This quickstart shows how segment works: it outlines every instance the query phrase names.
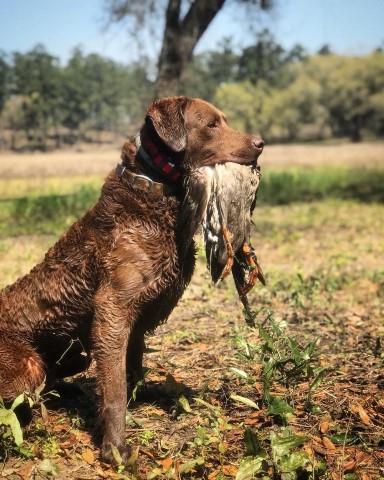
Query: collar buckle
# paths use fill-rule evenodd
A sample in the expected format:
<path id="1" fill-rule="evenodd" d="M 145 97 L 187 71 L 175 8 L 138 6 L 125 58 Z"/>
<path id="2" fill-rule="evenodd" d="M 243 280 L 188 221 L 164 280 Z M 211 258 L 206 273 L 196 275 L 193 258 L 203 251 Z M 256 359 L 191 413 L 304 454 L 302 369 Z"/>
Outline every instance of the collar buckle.
<path id="1" fill-rule="evenodd" d="M 132 186 L 137 187 L 148 192 L 152 192 L 154 187 L 154 183 L 152 179 L 144 175 L 136 174 L 135 175 L 130 182 L 132 182 Z"/>

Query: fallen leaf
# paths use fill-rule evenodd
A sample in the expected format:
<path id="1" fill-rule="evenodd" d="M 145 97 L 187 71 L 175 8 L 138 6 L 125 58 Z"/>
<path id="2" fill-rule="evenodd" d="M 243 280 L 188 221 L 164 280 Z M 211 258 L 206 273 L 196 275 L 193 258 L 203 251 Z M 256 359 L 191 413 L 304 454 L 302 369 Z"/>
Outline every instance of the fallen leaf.
<path id="1" fill-rule="evenodd" d="M 85 462 L 89 464 L 93 464 L 95 460 L 93 451 L 91 449 L 87 449 L 82 452 L 82 457 Z"/>
<path id="2" fill-rule="evenodd" d="M 360 418 L 365 425 L 371 425 L 372 422 L 371 421 L 367 413 L 364 408 L 360 405 L 358 405 L 358 413 L 360 417 Z"/>
<path id="3" fill-rule="evenodd" d="M 171 465 L 172 467 L 173 462 L 172 458 L 168 457 L 164 459 L 159 461 L 159 463 L 165 468 L 163 469 L 168 469 Z"/>
<path id="4" fill-rule="evenodd" d="M 344 462 L 343 467 L 344 472 L 349 472 L 353 470 L 355 468 L 356 464 L 356 460 L 352 459 L 351 459 L 348 461 Z"/>
<path id="5" fill-rule="evenodd" d="M 1 476 L 3 477 L 7 477 L 13 474 L 16 470 L 12 468 L 8 468 L 10 469 L 5 469 L 1 470 Z"/>
<path id="6" fill-rule="evenodd" d="M 41 403 L 40 406 L 41 414 L 44 424 L 48 424 L 50 419 L 49 418 L 48 412 L 47 409 L 43 403 Z"/>
<path id="7" fill-rule="evenodd" d="M 154 407 L 150 407 L 147 411 L 147 413 L 149 416 L 153 415 L 164 416 L 164 410 L 159 408 Z"/>
<path id="8" fill-rule="evenodd" d="M 307 444 L 303 448 L 304 451 L 312 461 L 315 459 L 315 455 L 314 450 L 311 446 Z"/>
<path id="9" fill-rule="evenodd" d="M 67 438 L 67 439 L 62 442 L 60 442 L 60 447 L 63 448 L 67 448 L 75 445 L 79 443 L 78 437 L 77 436 L 73 434 L 69 434 Z"/>
<path id="10" fill-rule="evenodd" d="M 55 425 L 50 429 L 55 432 L 59 432 L 63 431 L 68 430 L 68 426 L 66 426 L 62 424 L 59 424 Z"/>
<path id="11" fill-rule="evenodd" d="M 238 471 L 238 467 L 234 465 L 230 464 L 226 464 L 228 465 L 223 465 L 221 468 L 222 473 L 227 476 L 234 477 L 235 477 Z"/>
<path id="12" fill-rule="evenodd" d="M 332 441 L 330 440 L 326 437 L 325 436 L 322 440 L 324 447 L 328 450 L 335 450 L 336 448 Z"/>
<path id="13" fill-rule="evenodd" d="M 154 459 L 155 457 L 151 451 L 150 453 L 150 451 L 143 448 L 140 449 L 141 453 L 142 453 L 148 456 L 149 458 Z"/>
<path id="14" fill-rule="evenodd" d="M 95 466 L 95 472 L 102 478 L 110 478 L 101 468 L 97 466 L 96 468 Z"/>
<path id="15" fill-rule="evenodd" d="M 30 478 L 33 466 L 33 462 L 31 461 L 30 461 L 24 465 L 20 470 L 17 470 L 17 474 L 21 476 L 23 478 Z"/>
<path id="16" fill-rule="evenodd" d="M 330 422 L 328 421 L 324 421 L 320 423 L 320 432 L 324 434 L 325 433 L 329 430 L 330 426 Z"/>
<path id="17" fill-rule="evenodd" d="M 315 452 L 319 454 L 324 455 L 326 454 L 326 451 L 324 447 L 321 443 L 316 442 L 312 442 L 312 448 Z"/>

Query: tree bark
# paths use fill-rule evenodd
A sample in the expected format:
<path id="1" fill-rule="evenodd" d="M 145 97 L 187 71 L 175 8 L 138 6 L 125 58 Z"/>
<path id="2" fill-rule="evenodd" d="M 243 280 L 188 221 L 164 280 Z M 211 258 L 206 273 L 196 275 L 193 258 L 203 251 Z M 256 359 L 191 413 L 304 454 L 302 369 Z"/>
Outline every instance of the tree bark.
<path id="1" fill-rule="evenodd" d="M 350 136 L 351 142 L 356 143 L 361 142 L 361 124 L 362 124 L 360 115 L 356 115 L 352 120 L 351 125 Z"/>
<path id="2" fill-rule="evenodd" d="M 172 95 L 178 95 L 180 87 L 180 78 L 186 64 L 190 61 L 194 49 L 197 43 L 215 16 L 224 5 L 225 0 L 195 0 L 184 18 L 180 20 L 180 14 L 181 0 L 169 0 L 166 13 L 165 26 L 163 42 L 158 64 L 158 73 L 155 85 L 155 98 Z"/>

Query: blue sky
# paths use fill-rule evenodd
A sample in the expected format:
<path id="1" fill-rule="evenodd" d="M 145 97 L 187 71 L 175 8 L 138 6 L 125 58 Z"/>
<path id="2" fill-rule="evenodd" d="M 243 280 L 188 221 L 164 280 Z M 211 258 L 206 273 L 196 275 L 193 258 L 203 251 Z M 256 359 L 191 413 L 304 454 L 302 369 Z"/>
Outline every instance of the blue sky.
<path id="1" fill-rule="evenodd" d="M 115 25 L 105 31 L 104 0 L 0 0 L 0 49 L 9 52 L 16 51 L 25 52 L 31 49 L 38 43 L 44 44 L 50 53 L 57 56 L 65 63 L 74 47 L 80 45 L 86 53 L 96 52 L 127 64 L 138 57 L 138 44 L 129 39 L 124 25 Z M 290 48 L 296 43 L 301 43 L 311 54 L 325 44 L 329 44 L 335 52 L 355 55 L 364 54 L 381 45 L 384 46 L 384 0 L 275 0 L 277 5 L 272 14 L 259 16 L 254 22 L 255 30 L 267 27 L 274 33 L 276 40 L 286 48 Z M 243 24 L 236 9 L 228 5 L 216 18 L 198 45 L 198 51 L 206 50 L 215 46 L 223 35 L 232 37 L 234 45 L 251 45 L 254 36 Z M 156 55 L 159 38 L 148 38 L 144 45 L 145 53 Z"/>

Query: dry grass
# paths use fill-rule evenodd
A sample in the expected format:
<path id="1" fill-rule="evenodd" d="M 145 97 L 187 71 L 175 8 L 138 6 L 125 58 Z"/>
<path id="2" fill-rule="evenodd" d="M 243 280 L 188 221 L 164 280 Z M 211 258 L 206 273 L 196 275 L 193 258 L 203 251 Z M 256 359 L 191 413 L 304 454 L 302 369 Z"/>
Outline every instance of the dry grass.
<path id="1" fill-rule="evenodd" d="M 261 163 L 264 168 L 281 167 L 296 167 L 339 166 L 353 168 L 363 167 L 366 168 L 379 168 L 384 166 L 384 143 L 362 143 L 358 144 L 316 145 L 277 145 L 267 146 L 261 158 Z"/>
<path id="2" fill-rule="evenodd" d="M 286 399 L 294 408 L 294 416 L 289 423 L 295 431 L 309 435 L 310 439 L 303 448 L 310 457 L 317 479 L 345 479 L 383 480 L 384 467 L 383 324 L 384 244 L 383 204 L 364 204 L 354 201 L 323 201 L 280 206 L 258 206 L 254 216 L 253 243 L 267 278 L 267 287 L 257 285 L 249 296 L 253 309 L 269 308 L 288 334 L 304 344 L 318 337 L 318 365 L 328 368 L 327 377 L 312 395 L 319 412 L 308 412 L 304 407 L 308 382 L 287 389 L 276 382 L 276 393 Z M 148 346 L 154 350 L 145 356 L 149 384 L 163 387 L 163 396 L 140 402 L 131 402 L 127 428 L 128 440 L 139 449 L 138 478 L 228 479 L 236 477 L 237 468 L 245 454 L 244 430 L 247 425 L 256 431 L 264 449 L 270 449 L 270 434 L 282 428 L 279 419 L 269 413 L 261 398 L 263 377 L 260 359 L 260 338 L 257 331 L 245 327 L 240 304 L 230 278 L 216 286 L 211 285 L 204 258 L 200 257 L 195 275 L 184 297 L 167 323 L 148 338 Z M 30 458 L 20 457 L 15 453 L 8 458 L 0 475 L 11 478 L 47 478 L 42 469 L 43 461 L 60 469 L 57 479 L 76 478 L 125 478 L 100 462 L 92 394 L 93 368 L 75 382 L 82 391 L 47 403 L 48 413 L 44 415 L 35 407 L 33 423 L 25 430 L 25 447 L 31 454 Z M 65 193 L 87 181 L 98 182 L 118 160 L 118 151 L 20 156 L 0 157 L 1 178 L 18 178 L 0 182 L 1 196 L 16 196 L 56 192 Z M 322 147 L 304 146 L 270 147 L 262 157 L 264 164 L 276 167 L 322 165 L 383 166 L 383 145 L 366 144 Z M 56 237 L 51 234 L 0 238 L 0 288 L 26 272 L 41 259 Z M 171 375 L 181 384 L 192 411 L 185 413 L 167 385 L 167 376 Z M 231 392 L 257 402 L 260 410 L 232 401 Z M 221 443 L 202 443 L 199 436 L 204 429 L 210 437 L 219 435 Z M 252 382 L 235 377 L 232 368 L 247 371 Z M 192 461 L 191 472 L 178 476 L 178 468 Z M 215 417 L 213 410 L 194 402 L 196 396 L 221 413 Z M 248 344 L 253 356 L 246 358 L 244 348 Z M 331 444 L 328 439 L 342 438 L 342 443 Z M 266 478 L 281 479 L 269 471 Z M 310 470 L 303 479 L 313 478 Z M 348 437 L 356 443 L 347 444 Z"/>
<path id="3" fill-rule="evenodd" d="M 254 245 L 267 277 L 267 287 L 257 285 L 249 296 L 253 308 L 268 307 L 289 334 L 304 344 L 317 337 L 320 365 L 329 369 L 327 379 L 314 393 L 314 401 L 320 408 L 320 413 L 308 413 L 302 409 L 309 387 L 304 383 L 289 391 L 277 384 L 279 394 L 285 394 L 295 408 L 295 415 L 289 423 L 298 432 L 307 434 L 312 438 L 304 450 L 312 456 L 314 469 L 325 462 L 327 471 L 316 479 L 343 478 L 343 473 L 354 472 L 357 478 L 381 480 L 380 469 L 384 467 L 384 451 L 380 443 L 384 429 L 384 402 L 381 372 L 384 354 L 380 341 L 384 335 L 382 320 L 384 275 L 382 205 L 327 201 L 309 204 L 257 208 L 255 218 L 257 229 L 253 234 Z M 254 428 L 267 448 L 269 435 L 280 428 L 261 403 L 262 379 L 258 350 L 260 341 L 256 331 L 245 330 L 240 306 L 230 278 L 217 286 L 211 286 L 204 259 L 200 257 L 192 283 L 168 322 L 147 339 L 154 352 L 146 354 L 145 363 L 149 370 L 147 380 L 150 384 L 166 386 L 162 397 L 131 404 L 127 430 L 130 441 L 139 448 L 139 478 L 144 479 L 158 470 L 158 479 L 178 478 L 166 473 L 165 465 L 180 465 L 198 459 L 204 463 L 182 479 L 233 478 L 245 451 L 243 437 L 245 425 Z M 99 450 L 90 436 L 95 434 L 93 397 L 83 392 L 74 397 L 65 395 L 48 406 L 48 421 L 35 409 L 33 422 L 26 432 L 26 447 L 37 453 L 30 459 L 9 458 L 5 471 L 31 478 L 40 471 L 41 459 L 48 459 L 60 468 L 59 479 L 72 478 L 122 478 L 99 461 Z M 24 236 L 0 241 L 0 285 L 10 282 L 41 260 L 49 244 L 55 242 L 52 236 Z M 194 403 L 194 397 L 200 397 L 222 411 L 217 420 L 229 422 L 229 428 L 222 431 L 224 453 L 219 453 L 217 443 L 200 445 L 196 439 L 201 428 L 214 436 L 211 411 Z M 170 374 L 179 381 L 192 408 L 192 414 L 183 412 L 167 389 L 166 377 Z M 356 445 L 329 445 L 325 439 L 344 435 L 356 438 Z M 259 403 L 260 411 L 229 399 L 232 392 Z M 93 388 L 93 368 L 78 381 L 84 390 Z M 231 368 L 245 370 L 254 381 L 253 385 L 234 376 Z M 243 359 L 245 341 L 250 345 L 255 359 Z M 358 411 L 369 417 L 360 419 Z"/>
<path id="4" fill-rule="evenodd" d="M 21 178 L 42 178 L 63 176 L 104 175 L 119 162 L 120 154 L 120 147 L 113 148 L 105 147 L 88 147 L 79 151 L 75 150 L 59 151 L 48 153 L 18 154 L 8 153 L 0 153 L 0 179 Z M 309 167 L 329 165 L 334 166 L 364 167 L 369 168 L 384 166 L 384 143 L 362 143 L 359 144 L 321 145 L 275 145 L 267 146 L 263 154 L 260 158 L 260 164 L 265 168 L 302 166 Z"/>
<path id="5" fill-rule="evenodd" d="M 106 175 L 120 160 L 120 148 L 101 147 L 97 148 L 89 148 L 83 151 L 71 150 L 63 150 L 46 153 L 28 153 L 24 154 L 4 153 L 0 153 L 0 179 L 6 179 L 22 178 L 24 179 L 58 177 L 71 176 Z"/>

